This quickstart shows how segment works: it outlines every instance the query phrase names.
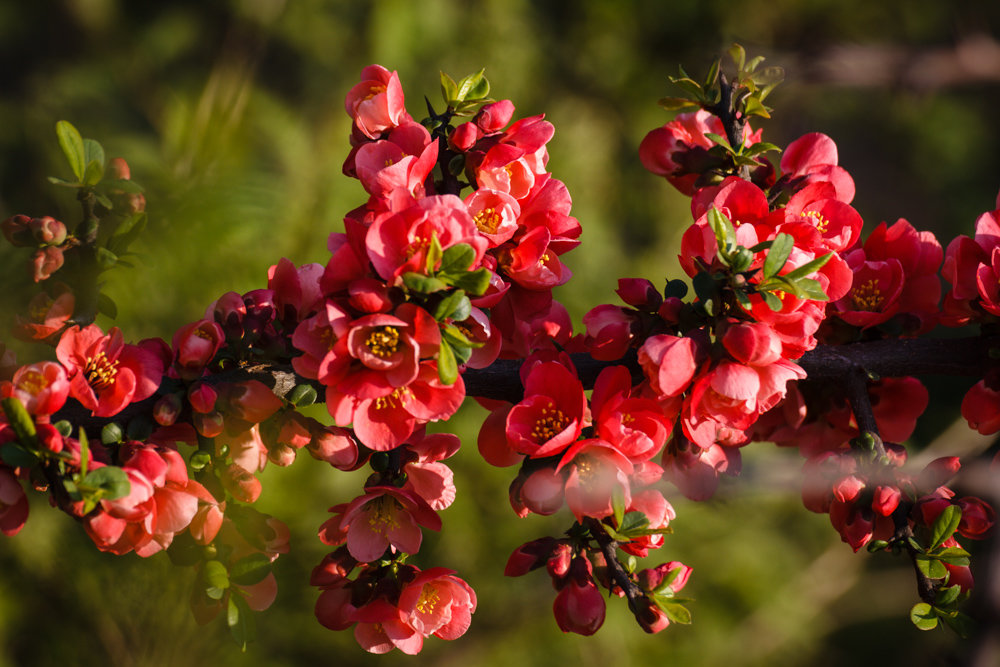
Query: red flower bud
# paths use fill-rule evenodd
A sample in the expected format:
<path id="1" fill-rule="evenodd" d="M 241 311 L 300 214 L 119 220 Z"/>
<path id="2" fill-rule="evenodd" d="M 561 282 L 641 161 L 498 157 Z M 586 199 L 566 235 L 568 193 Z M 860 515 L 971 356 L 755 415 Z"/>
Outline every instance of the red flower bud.
<path id="1" fill-rule="evenodd" d="M 203 383 L 199 383 L 190 390 L 188 394 L 188 399 L 193 410 L 198 413 L 207 414 L 214 410 L 218 395 L 214 388 L 207 384 Z"/>
<path id="2" fill-rule="evenodd" d="M 39 218 L 34 218 L 29 221 L 28 226 L 35 241 L 40 244 L 59 246 L 66 240 L 67 234 L 67 230 L 65 224 L 49 216 Z"/>
<path id="3" fill-rule="evenodd" d="M 31 220 L 30 216 L 22 215 L 15 215 L 0 223 L 0 230 L 9 243 L 17 247 L 22 247 L 35 245 L 28 225 Z"/>
<path id="4" fill-rule="evenodd" d="M 957 529 L 958 533 L 965 537 L 973 539 L 983 539 L 994 524 L 996 516 L 992 507 L 979 498 L 973 497 L 963 497 L 956 501 L 962 511 L 961 519 Z"/>
<path id="5" fill-rule="evenodd" d="M 230 464 L 223 472 L 221 480 L 225 489 L 238 501 L 246 503 L 253 503 L 259 498 L 262 488 L 260 480 L 251 473 L 235 464 Z"/>
<path id="6" fill-rule="evenodd" d="M 558 593 L 553 606 L 553 611 L 558 625 L 563 632 L 572 632 L 586 636 L 592 635 L 603 625 L 606 607 L 603 596 L 591 579 L 581 584 L 571 579 Z"/>
<path id="7" fill-rule="evenodd" d="M 513 104 L 510 100 L 501 100 L 486 105 L 480 109 L 472 121 L 486 134 L 502 130 L 510 121 L 513 115 L 515 108 Z"/>
<path id="8" fill-rule="evenodd" d="M 32 259 L 32 265 L 33 279 L 36 283 L 49 278 L 53 274 L 61 268 L 64 262 L 63 251 L 57 247 L 49 246 L 36 251 Z"/>
<path id="9" fill-rule="evenodd" d="M 171 393 L 163 396 L 155 403 L 153 410 L 153 416 L 155 421 L 162 426 L 169 426 L 175 423 L 183 407 L 180 397 L 176 394 Z"/>
<path id="10" fill-rule="evenodd" d="M 557 539 L 547 536 L 523 544 L 513 551 L 505 567 L 504 575 L 510 577 L 521 576 L 543 565 L 550 556 L 557 543 Z"/>
<path id="11" fill-rule="evenodd" d="M 472 122 L 466 122 L 453 129 L 448 138 L 448 144 L 451 149 L 457 152 L 465 152 L 474 146 L 479 137 L 479 128 Z"/>

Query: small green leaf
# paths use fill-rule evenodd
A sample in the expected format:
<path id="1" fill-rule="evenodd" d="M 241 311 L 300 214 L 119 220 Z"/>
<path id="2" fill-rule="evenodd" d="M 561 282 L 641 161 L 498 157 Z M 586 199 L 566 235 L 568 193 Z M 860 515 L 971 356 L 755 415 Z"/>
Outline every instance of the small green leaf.
<path id="1" fill-rule="evenodd" d="M 728 53 L 732 59 L 738 72 L 743 72 L 746 60 L 746 50 L 739 44 L 735 43 L 729 48 Z"/>
<path id="2" fill-rule="evenodd" d="M 91 160 L 86 166 L 84 175 L 82 179 L 84 186 L 93 186 L 98 184 L 103 177 L 104 171 L 104 165 L 96 160 Z M 111 206 L 106 207 L 111 208 Z"/>
<path id="3" fill-rule="evenodd" d="M 625 501 L 623 491 L 618 487 L 615 488 L 612 494 L 612 506 L 615 525 L 619 527 L 620 530 L 624 521 L 625 509 Z"/>
<path id="4" fill-rule="evenodd" d="M 935 601 L 935 606 L 946 607 L 955 602 L 961 592 L 961 587 L 957 585 L 941 588 L 938 592 Z"/>
<path id="5" fill-rule="evenodd" d="M 465 77 L 458 83 L 458 97 L 459 101 L 478 101 L 488 96 L 490 89 L 490 84 L 484 75 L 485 69 L 481 69 L 480 71 Z"/>
<path id="6" fill-rule="evenodd" d="M 929 603 L 922 602 L 916 604 L 911 608 L 910 617 L 912 623 L 920 630 L 930 630 L 936 627 L 938 623 L 938 616 Z"/>
<path id="7" fill-rule="evenodd" d="M 73 182 L 62 179 L 57 177 L 50 176 L 46 179 L 52 184 L 65 187 L 76 188 L 80 188 L 81 184 L 78 182 Z"/>
<path id="8" fill-rule="evenodd" d="M 442 257 L 442 248 L 436 232 L 432 232 L 430 242 L 425 260 L 425 273 L 432 274 L 436 271 L 438 264 Z"/>
<path id="9" fill-rule="evenodd" d="M 83 139 L 84 153 L 84 162 L 89 165 L 92 162 L 97 162 L 100 166 L 103 173 L 105 162 L 105 153 L 100 143 L 92 139 Z"/>
<path id="10" fill-rule="evenodd" d="M 458 377 L 458 370 L 455 355 L 450 344 L 443 340 L 439 348 L 437 358 L 439 377 L 442 384 L 450 386 L 454 384 Z"/>
<path id="11" fill-rule="evenodd" d="M 17 436 L 19 441 L 25 446 L 32 447 L 36 446 L 36 428 L 33 419 L 19 399 L 15 397 L 11 396 L 0 401 L 0 405 L 9 423 Z"/>
<path id="12" fill-rule="evenodd" d="M 921 555 L 916 557 L 915 561 L 918 568 L 928 579 L 944 579 L 948 574 L 944 564 L 940 561 L 931 557 Z"/>
<path id="13" fill-rule="evenodd" d="M 451 246 L 442 252 L 440 271 L 446 273 L 454 273 L 456 274 L 468 271 L 475 259 L 475 251 L 469 244 L 462 243 Z"/>
<path id="14" fill-rule="evenodd" d="M 689 624 L 693 621 L 690 611 L 680 603 L 658 595 L 653 597 L 654 601 L 673 623 L 684 624 Z"/>
<path id="15" fill-rule="evenodd" d="M 448 75 L 442 71 L 440 75 L 442 97 L 449 106 L 452 102 L 457 101 L 458 93 L 458 86 L 454 80 Z"/>
<path id="16" fill-rule="evenodd" d="M 228 573 L 224 564 L 217 560 L 210 560 L 205 563 L 202 572 L 202 578 L 205 588 L 205 594 L 210 598 L 216 600 L 221 600 L 230 585 Z"/>
<path id="17" fill-rule="evenodd" d="M 768 291 L 764 291 L 760 293 L 765 303 L 774 312 L 778 312 L 782 310 L 783 304 L 780 298 L 772 292 Z"/>
<path id="18" fill-rule="evenodd" d="M 5 464 L 13 468 L 31 468 L 38 464 L 40 460 L 36 454 L 16 443 L 12 442 L 8 442 L 0 446 L 0 456 Z"/>
<path id="19" fill-rule="evenodd" d="M 211 454 L 209 452 L 198 450 L 191 455 L 189 462 L 191 469 L 197 472 L 203 469 L 207 466 L 211 464 L 212 460 Z"/>
<path id="20" fill-rule="evenodd" d="M 86 477 L 88 470 L 88 466 L 90 457 L 89 448 L 89 442 L 85 430 L 80 426 L 78 440 L 80 448 L 80 469 L 79 474 L 80 478 Z"/>
<path id="21" fill-rule="evenodd" d="M 713 300 L 716 296 L 718 292 L 717 284 L 712 275 L 703 271 L 698 273 L 692 278 L 692 282 L 696 296 L 703 303 Z"/>
<path id="22" fill-rule="evenodd" d="M 311 384 L 303 383 L 298 385 L 290 392 L 286 396 L 286 400 L 297 407 L 306 407 L 315 403 L 318 398 L 317 390 Z"/>
<path id="23" fill-rule="evenodd" d="M 929 550 L 934 550 L 946 540 L 953 535 L 959 524 L 962 514 L 961 508 L 957 505 L 952 504 L 947 506 L 936 519 L 931 529 L 931 542 L 929 546 Z"/>
<path id="24" fill-rule="evenodd" d="M 643 530 L 649 525 L 649 521 L 644 513 L 637 511 L 632 511 L 625 514 L 623 519 L 619 524 L 619 532 L 628 534 L 635 530 Z"/>
<path id="25" fill-rule="evenodd" d="M 807 276 L 817 271 L 825 265 L 832 257 L 833 253 L 828 253 L 812 260 L 790 271 L 783 276 L 787 280 L 794 281 Z"/>
<path id="26" fill-rule="evenodd" d="M 101 491 L 100 497 L 109 500 L 125 497 L 130 493 L 131 485 L 126 472 L 122 468 L 115 466 L 104 466 L 91 471 L 83 477 L 80 486 Z"/>
<path id="27" fill-rule="evenodd" d="M 671 111 L 680 110 L 699 106 L 699 104 L 688 98 L 680 97 L 663 97 L 658 100 L 658 104 L 666 110 Z"/>
<path id="28" fill-rule="evenodd" d="M 249 643 L 255 639 L 255 625 L 252 614 L 245 600 L 239 594 L 234 594 L 229 597 L 227 612 L 227 623 L 232 637 L 245 653 Z"/>
<path id="29" fill-rule="evenodd" d="M 720 254 L 728 254 L 736 245 L 736 238 L 735 229 L 731 221 L 723 214 L 718 209 L 713 206 L 707 213 L 707 220 L 716 238 Z"/>
<path id="30" fill-rule="evenodd" d="M 67 121 L 61 120 L 56 123 L 56 131 L 60 146 L 74 174 L 79 182 L 83 183 L 87 163 L 84 142 L 78 130 Z"/>
<path id="31" fill-rule="evenodd" d="M 116 422 L 110 422 L 102 428 L 101 439 L 102 444 L 107 445 L 113 445 L 121 442 L 124 434 L 121 426 Z"/>
<path id="32" fill-rule="evenodd" d="M 404 285 L 410 290 L 416 292 L 424 294 L 429 294 L 446 289 L 448 286 L 445 282 L 437 278 L 414 272 L 406 272 L 402 277 Z"/>
<path id="33" fill-rule="evenodd" d="M 440 301 L 432 314 L 437 321 L 442 322 L 449 319 L 456 321 L 462 321 L 468 318 L 471 314 L 471 304 L 463 290 L 457 290 Z"/>
<path id="34" fill-rule="evenodd" d="M 721 58 L 717 58 L 713 62 L 706 77 L 704 87 L 706 89 L 710 89 L 714 87 L 718 79 L 721 65 Z"/>
<path id="35" fill-rule="evenodd" d="M 794 247 L 794 239 L 791 235 L 784 233 L 779 233 L 772 241 L 772 245 L 768 251 L 762 269 L 762 278 L 768 278 L 777 275 L 784 266 Z"/>
<path id="36" fill-rule="evenodd" d="M 463 290 L 468 294 L 475 296 L 480 296 L 484 294 L 489 287 L 492 275 L 489 269 L 481 268 L 474 271 L 462 273 L 456 278 L 452 278 L 448 281 L 455 287 Z"/>
<path id="37" fill-rule="evenodd" d="M 118 261 L 118 258 L 116 254 L 104 247 L 98 247 L 96 250 L 96 256 L 98 264 L 105 270 L 113 268 Z"/>
<path id="38" fill-rule="evenodd" d="M 967 638 L 975 632 L 976 628 L 976 623 L 971 617 L 961 612 L 956 612 L 939 615 L 951 629 L 962 638 Z"/>
<path id="39" fill-rule="evenodd" d="M 253 553 L 235 562 L 229 570 L 229 577 L 231 582 L 238 585 L 247 586 L 259 583 L 271 572 L 271 561 L 264 553 Z"/>
<path id="40" fill-rule="evenodd" d="M 453 347 L 478 347 L 482 344 L 471 341 L 462 330 L 450 324 L 443 327 L 441 332 L 444 339 L 452 343 Z"/>
<path id="41" fill-rule="evenodd" d="M 970 553 L 959 547 L 949 547 L 947 548 L 935 550 L 934 556 L 943 562 L 953 565 L 963 567 L 969 566 L 970 562 Z"/>
<path id="42" fill-rule="evenodd" d="M 770 113 L 771 109 L 762 104 L 759 97 L 755 96 L 750 98 L 746 101 L 745 112 L 745 116 L 757 116 L 770 119 L 771 118 Z"/>
<path id="43" fill-rule="evenodd" d="M 118 313 L 116 303 L 105 293 L 101 292 L 98 295 L 97 303 L 98 311 L 112 319 L 116 319 Z"/>

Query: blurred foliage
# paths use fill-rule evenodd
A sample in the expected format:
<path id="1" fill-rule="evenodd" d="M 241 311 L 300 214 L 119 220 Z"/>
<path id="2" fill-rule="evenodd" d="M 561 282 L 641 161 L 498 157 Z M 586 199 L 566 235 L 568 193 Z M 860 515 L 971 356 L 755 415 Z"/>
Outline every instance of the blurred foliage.
<path id="1" fill-rule="evenodd" d="M 64 175 L 53 127 L 65 118 L 131 164 L 133 179 L 145 186 L 150 218 L 139 269 L 117 272 L 110 286 L 127 339 L 170 335 L 224 292 L 259 288 L 276 259 L 326 262 L 326 237 L 365 196 L 359 184 L 340 175 L 350 126 L 341 101 L 363 66 L 374 61 L 399 71 L 412 115 L 421 116 L 423 94 L 436 95 L 439 69 L 458 77 L 485 66 L 495 94 L 514 100 L 520 117 L 544 112 L 556 127 L 549 170 L 568 184 L 586 242 L 567 258 L 575 278 L 557 294 L 576 318 L 612 295 L 619 276 L 674 277 L 679 236 L 690 219 L 685 199 L 640 168 L 635 149 L 646 132 L 670 119 L 656 104 L 679 64 L 699 75 L 734 39 L 786 70 L 788 79 L 768 100 L 777 109 L 764 137 L 780 145 L 809 130 L 830 133 L 858 185 L 857 207 L 871 226 L 903 217 L 946 240 L 971 228 L 975 217 L 995 204 L 1000 136 L 995 119 L 1000 93 L 996 80 L 953 82 L 935 68 L 893 71 L 937 50 L 952 51 L 969 36 L 998 34 L 1000 3 L 923 0 L 775 0 L 581 1 L 458 0 L 229 0 L 149 3 L 120 0 L 43 0 L 0 4 L 0 217 L 23 213 L 76 220 L 75 202 L 46 184 L 46 175 Z M 695 625 L 646 637 L 618 601 L 610 601 L 607 626 L 593 638 L 560 635 L 551 614 L 552 593 L 540 572 L 512 582 L 500 576 L 508 553 L 523 541 L 568 527 L 569 515 L 517 520 L 507 507 L 506 488 L 513 473 L 484 466 L 473 448 L 480 408 L 471 407 L 452 427 L 467 443 L 456 463 L 460 499 L 443 515 L 445 531 L 428 537 L 416 562 L 455 568 L 481 596 L 471 631 L 458 642 L 428 641 L 420 664 L 730 664 L 748 665 L 927 664 L 962 655 L 950 635 L 913 631 L 906 614 L 915 597 L 909 566 L 897 559 L 852 554 L 823 518 L 802 510 L 794 481 L 799 463 L 794 453 L 758 445 L 748 449 L 745 475 L 708 504 L 677 502 L 676 531 L 659 557 L 692 564 Z M 399 654 L 375 658 L 362 653 L 349 633 L 331 633 L 315 623 L 307 574 L 325 551 L 314 535 L 327 506 L 352 498 L 362 481 L 303 459 L 288 470 L 268 469 L 260 506 L 291 524 L 294 551 L 278 560 L 279 596 L 274 608 L 258 616 L 259 640 L 244 656 L 232 645 L 221 622 L 199 629 L 186 610 L 190 573 L 172 568 L 166 558 L 115 557 L 96 552 L 80 528 L 37 499 L 25 531 L 0 545 L 0 666 L 61 664 L 188 665 L 402 664 L 414 661 Z M 0 311 L 4 325 L 27 299 L 22 259 L 5 246 L 0 251 Z M 925 444 L 954 414 L 963 384 L 932 388 L 937 411 L 920 425 Z M 862 54 L 862 72 L 889 71 L 889 84 L 874 85 L 837 68 L 844 53 Z M 18 347 L 22 362 L 48 352 Z"/>

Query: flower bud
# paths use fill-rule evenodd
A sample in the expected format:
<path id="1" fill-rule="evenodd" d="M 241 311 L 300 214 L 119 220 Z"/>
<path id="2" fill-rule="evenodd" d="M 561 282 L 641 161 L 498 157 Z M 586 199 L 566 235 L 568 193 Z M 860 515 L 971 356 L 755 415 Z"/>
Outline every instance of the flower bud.
<path id="1" fill-rule="evenodd" d="M 63 251 L 57 247 L 49 246 L 36 251 L 33 257 L 31 266 L 33 279 L 36 283 L 49 278 L 53 274 L 61 268 L 64 262 Z"/>
<path id="2" fill-rule="evenodd" d="M 248 471 L 235 464 L 230 464 L 223 472 L 221 480 L 225 489 L 237 500 L 244 503 L 253 503 L 259 498 L 262 488 L 260 480 Z"/>
<path id="3" fill-rule="evenodd" d="M 28 226 L 35 241 L 40 244 L 59 246 L 66 240 L 67 234 L 67 230 L 65 224 L 49 216 L 39 218 L 33 218 L 29 221 Z"/>
<path id="4" fill-rule="evenodd" d="M 513 103 L 509 100 L 499 100 L 499 101 L 483 106 L 472 121 L 486 134 L 502 130 L 510 121 L 515 110 Z"/>
<path id="5" fill-rule="evenodd" d="M 193 387 L 188 393 L 188 400 L 193 410 L 198 413 L 207 414 L 214 410 L 218 395 L 213 387 L 205 383 L 199 383 Z"/>
<path id="6" fill-rule="evenodd" d="M 354 470 L 364 464 L 368 457 L 362 459 L 360 455 L 360 449 L 350 430 L 335 426 L 331 426 L 316 433 L 307 446 L 309 453 L 317 460 L 325 461 L 335 468 L 345 471 Z"/>
<path id="7" fill-rule="evenodd" d="M 17 247 L 23 247 L 35 245 L 29 227 L 29 223 L 32 219 L 28 216 L 19 214 L 11 217 L 0 223 L 0 230 L 9 243 Z"/>
<path id="8" fill-rule="evenodd" d="M 165 395 L 158 399 L 153 409 L 153 416 L 155 421 L 162 426 L 169 426 L 175 423 L 183 407 L 181 399 L 177 394 L 172 393 Z"/>
<path id="9" fill-rule="evenodd" d="M 130 180 L 130 168 L 126 161 L 120 157 L 116 157 L 109 160 L 107 170 L 108 173 L 111 178 L 119 180 Z"/>
<path id="10" fill-rule="evenodd" d="M 572 632 L 586 636 L 592 635 L 603 625 L 606 608 L 603 596 L 591 579 L 581 584 L 572 579 L 557 594 L 553 607 L 553 611 L 558 625 L 563 632 Z"/>
<path id="11" fill-rule="evenodd" d="M 995 513 L 992 507 L 979 498 L 973 497 L 963 497 L 956 501 L 962 511 L 961 519 L 957 529 L 958 533 L 965 537 L 973 539 L 983 539 L 995 522 Z"/>
<path id="12" fill-rule="evenodd" d="M 213 438 L 221 434 L 224 428 L 224 420 L 222 414 L 214 410 L 208 413 L 195 413 L 192 417 L 192 422 L 197 432 L 204 437 L 209 438 Z"/>
<path id="13" fill-rule="evenodd" d="M 618 280 L 618 287 L 615 291 L 626 304 L 645 311 L 657 311 L 663 302 L 663 297 L 649 280 L 632 278 L 623 278 Z"/>
<path id="14" fill-rule="evenodd" d="M 513 551 L 508 560 L 503 574 L 510 577 L 521 576 L 543 565 L 549 558 L 557 543 L 555 538 L 547 536 L 523 544 Z"/>
<path id="15" fill-rule="evenodd" d="M 358 561 L 351 556 L 346 546 L 342 546 L 333 552 L 326 555 L 322 560 L 312 571 L 310 578 L 310 585 L 320 587 L 328 587 L 337 585 L 346 579 L 357 565 Z"/>
<path id="16" fill-rule="evenodd" d="M 448 144 L 451 149 L 458 152 L 463 153 L 467 151 L 474 146 L 479 137 L 479 129 L 475 123 L 471 122 L 467 122 L 459 125 L 453 129 L 448 138 Z"/>

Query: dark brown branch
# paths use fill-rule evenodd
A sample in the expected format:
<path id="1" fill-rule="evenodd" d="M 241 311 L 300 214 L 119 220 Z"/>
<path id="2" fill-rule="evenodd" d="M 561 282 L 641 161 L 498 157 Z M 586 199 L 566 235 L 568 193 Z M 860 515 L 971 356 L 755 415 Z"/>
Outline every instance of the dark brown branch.
<path id="1" fill-rule="evenodd" d="M 639 613 L 643 608 L 639 601 L 643 596 L 642 592 L 637 584 L 633 582 L 617 557 L 617 542 L 612 539 L 604 529 L 600 521 L 593 518 L 587 518 L 584 523 L 598 544 L 604 557 L 612 581 L 622 589 L 628 602 L 629 609 L 635 614 Z"/>

